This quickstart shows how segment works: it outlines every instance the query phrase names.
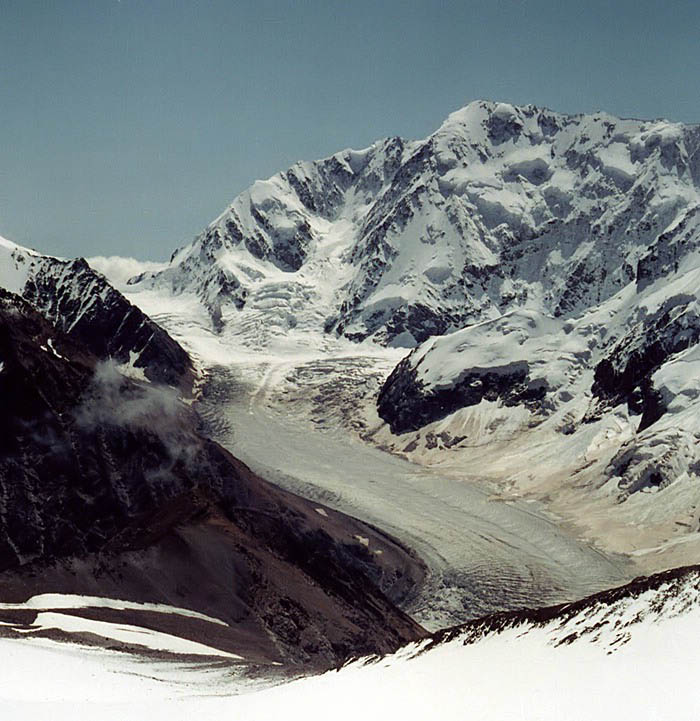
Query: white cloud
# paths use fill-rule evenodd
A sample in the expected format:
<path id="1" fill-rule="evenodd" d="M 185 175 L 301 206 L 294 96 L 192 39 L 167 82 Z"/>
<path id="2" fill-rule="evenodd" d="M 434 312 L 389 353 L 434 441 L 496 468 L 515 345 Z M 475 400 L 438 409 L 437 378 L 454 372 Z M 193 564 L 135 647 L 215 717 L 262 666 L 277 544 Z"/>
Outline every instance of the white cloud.
<path id="1" fill-rule="evenodd" d="M 111 256 L 107 257 L 101 256 L 97 256 L 90 258 L 86 258 L 89 265 L 95 270 L 105 275 L 112 285 L 118 288 L 123 288 L 126 284 L 127 280 L 144 272 L 153 272 L 161 270 L 167 266 L 166 262 L 143 261 L 130 257 Z"/>

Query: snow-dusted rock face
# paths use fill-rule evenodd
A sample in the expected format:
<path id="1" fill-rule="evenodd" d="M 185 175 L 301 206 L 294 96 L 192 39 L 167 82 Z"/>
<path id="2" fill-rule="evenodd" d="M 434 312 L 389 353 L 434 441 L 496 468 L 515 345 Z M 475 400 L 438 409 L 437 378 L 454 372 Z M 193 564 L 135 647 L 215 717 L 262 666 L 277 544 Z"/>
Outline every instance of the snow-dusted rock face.
<path id="1" fill-rule="evenodd" d="M 423 141 L 386 140 L 362 151 L 344 151 L 322 161 L 300 163 L 266 181 L 253 184 L 190 245 L 175 253 L 167 270 L 135 279 L 136 285 L 195 293 L 207 307 L 215 327 L 248 323 L 256 311 L 267 310 L 266 319 L 289 329 L 305 324 L 357 340 L 370 337 L 379 342 L 408 346 L 524 306 L 557 317 L 575 316 L 609 298 L 632 281 L 646 286 L 672 268 L 692 246 L 691 230 L 698 205 L 697 183 L 700 176 L 700 130 L 664 121 L 623 120 L 604 114 L 570 116 L 531 106 L 522 107 L 478 101 L 451 115 L 436 132 Z"/>
<path id="2" fill-rule="evenodd" d="M 101 274 L 94 271 L 84 259 L 66 260 L 42 255 L 0 238 L 0 286 L 23 297 L 61 332 L 84 344 L 100 359 L 112 358 L 118 363 L 139 369 L 151 380 L 188 389 L 192 383 L 192 364 L 188 355 L 171 337 L 113 287 Z"/>
<path id="3" fill-rule="evenodd" d="M 435 341 L 428 341 L 401 361 L 382 388 L 378 398 L 378 413 L 389 422 L 393 433 L 419 429 L 427 424 L 445 417 L 463 407 L 478 405 L 482 400 L 502 402 L 506 406 L 524 405 L 535 412 L 544 405 L 549 388 L 548 373 L 543 371 L 538 361 L 541 346 L 547 343 L 549 335 L 561 330 L 562 323 L 533 311 L 516 311 L 494 320 L 486 321 Z"/>

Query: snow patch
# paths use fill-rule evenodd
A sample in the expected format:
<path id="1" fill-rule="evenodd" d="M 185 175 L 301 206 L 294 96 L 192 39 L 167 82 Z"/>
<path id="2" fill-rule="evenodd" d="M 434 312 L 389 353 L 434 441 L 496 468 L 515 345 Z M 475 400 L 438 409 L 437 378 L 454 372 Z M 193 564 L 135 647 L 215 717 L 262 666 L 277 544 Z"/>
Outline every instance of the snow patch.
<path id="1" fill-rule="evenodd" d="M 55 348 L 53 344 L 53 339 L 49 338 L 47 341 L 48 348 L 50 349 L 54 356 L 60 359 L 65 360 L 65 357 L 58 352 Z"/>
<path id="2" fill-rule="evenodd" d="M 224 621 L 195 611 L 163 604 L 134 602 L 103 597 L 69 594 L 62 594 L 46 593 L 33 596 L 24 602 L 14 603 L 0 603 L 0 610 L 21 610 L 25 609 L 36 610 L 103 608 L 118 610 L 150 611 L 194 618 L 221 625 L 228 626 Z"/>
<path id="3" fill-rule="evenodd" d="M 224 651 L 193 641 L 137 626 L 104 622 L 55 612 L 47 612 L 41 611 L 25 633 L 31 633 L 37 630 L 57 629 L 72 634 L 93 634 L 100 637 L 159 651 L 163 651 L 176 654 L 185 654 L 213 656 L 239 660 L 243 660 L 241 656 Z"/>

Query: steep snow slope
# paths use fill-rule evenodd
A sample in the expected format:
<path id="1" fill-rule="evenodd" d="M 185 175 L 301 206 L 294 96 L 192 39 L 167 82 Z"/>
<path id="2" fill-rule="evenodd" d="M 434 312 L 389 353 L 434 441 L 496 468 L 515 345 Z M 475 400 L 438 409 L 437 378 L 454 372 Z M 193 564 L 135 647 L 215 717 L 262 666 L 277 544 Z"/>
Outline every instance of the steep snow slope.
<path id="1" fill-rule="evenodd" d="M 697 569 L 651 578 L 571 606 L 487 619 L 405 648 L 395 654 L 378 660 L 365 659 L 324 675 L 239 695 L 241 683 L 225 676 L 225 669 L 193 665 L 182 671 L 179 685 L 161 663 L 136 664 L 128 655 L 119 659 L 76 648 L 69 651 L 26 640 L 0 640 L 3 657 L 12 661 L 0 682 L 0 709 L 13 718 L 43 719 L 48 701 L 54 719 L 140 717 L 178 719 L 243 718 L 250 721 L 277 719 L 363 719 L 371 720 L 440 718 L 445 720 L 564 719 L 573 721 L 659 719 L 689 720 L 697 718 L 700 696 L 694 673 L 700 658 L 696 639 L 700 622 L 700 595 Z M 65 684 L 66 679 L 93 678 L 91 685 Z M 26 683 L 39 672 L 45 681 L 40 685 Z"/>

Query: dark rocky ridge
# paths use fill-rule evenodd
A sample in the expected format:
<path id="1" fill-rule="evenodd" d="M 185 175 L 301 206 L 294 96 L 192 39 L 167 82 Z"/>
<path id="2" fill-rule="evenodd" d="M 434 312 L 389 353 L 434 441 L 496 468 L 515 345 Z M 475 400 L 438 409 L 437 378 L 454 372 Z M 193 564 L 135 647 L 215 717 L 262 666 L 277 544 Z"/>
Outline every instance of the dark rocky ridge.
<path id="1" fill-rule="evenodd" d="M 35 593 L 70 592 L 172 604 L 213 615 L 231 624 L 224 633 L 219 626 L 210 644 L 230 651 L 241 645 L 257 660 L 332 665 L 351 655 L 391 651 L 404 643 L 424 636 L 424 631 L 394 605 L 423 577 L 422 565 L 390 537 L 358 521 L 306 501 L 266 483 L 219 446 L 196 433 L 196 415 L 169 389 L 127 380 L 72 339 L 60 333 L 17 296 L 0 291 L 0 397 L 4 398 L 0 424 L 0 592 L 5 600 L 22 600 Z M 356 537 L 367 537 L 383 554 L 371 553 Z"/>
<path id="2" fill-rule="evenodd" d="M 183 348 L 162 329 L 114 288 L 82 258 L 66 261 L 54 258 L 30 256 L 34 267 L 22 292 L 23 297 L 57 328 L 84 346 L 99 359 L 113 358 L 117 363 L 129 363 L 132 357 L 136 368 L 142 368 L 146 377 L 157 382 L 179 387 L 185 391 L 191 390 L 193 379 L 193 368 L 191 360 Z"/>
<path id="3" fill-rule="evenodd" d="M 595 367 L 592 393 L 597 402 L 588 415 L 588 420 L 597 418 L 604 409 L 613 407 L 626 402 L 631 413 L 642 416 L 638 430 L 644 430 L 665 414 L 668 400 L 654 388 L 652 376 L 671 356 L 697 344 L 700 339 L 700 320 L 694 295 L 677 295 L 667 299 L 662 307 L 654 315 L 646 315 L 608 349 L 605 356 Z"/>
<path id="4" fill-rule="evenodd" d="M 525 361 L 514 361 L 506 366 L 486 368 L 467 368 L 450 387 L 425 389 L 424 385 L 418 378 L 420 361 L 414 368 L 411 353 L 396 366 L 383 385 L 378 396 L 377 405 L 379 416 L 388 423 L 393 433 L 401 433 L 418 430 L 429 423 L 442 419 L 460 408 L 478 404 L 483 400 L 495 401 L 499 399 L 507 406 L 522 404 L 532 409 L 537 409 L 544 399 L 548 388 L 546 379 L 530 377 L 529 364 Z"/>
<path id="5" fill-rule="evenodd" d="M 700 318 L 696 295 L 688 293 L 676 293 L 665 298 L 663 303 L 651 313 L 641 306 L 619 337 L 612 334 L 603 338 L 593 370 L 590 404 L 582 420 L 586 423 L 597 421 L 607 412 L 623 403 L 631 416 L 641 416 L 637 428 L 640 433 L 663 417 L 673 399 L 667 391 L 654 388 L 653 374 L 677 354 L 696 345 L 700 340 Z M 546 378 L 531 378 L 528 360 L 515 360 L 491 368 L 467 367 L 446 386 L 427 390 L 419 379 L 421 364 L 436 362 L 431 358 L 421 357 L 422 350 L 418 349 L 405 357 L 394 369 L 382 387 L 377 402 L 380 417 L 389 423 L 392 431 L 396 433 L 419 429 L 429 423 L 443 418 L 461 408 L 477 404 L 483 399 L 494 401 L 500 399 L 505 406 L 520 404 L 535 412 L 551 410 L 551 402 L 546 399 L 549 388 Z M 416 356 L 421 360 L 414 366 Z"/>

